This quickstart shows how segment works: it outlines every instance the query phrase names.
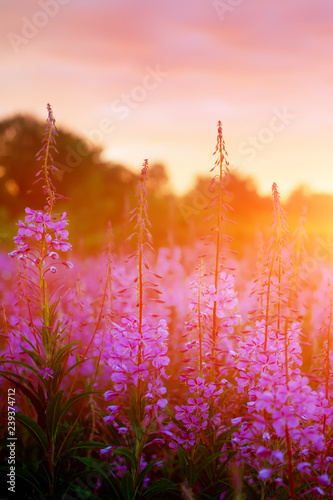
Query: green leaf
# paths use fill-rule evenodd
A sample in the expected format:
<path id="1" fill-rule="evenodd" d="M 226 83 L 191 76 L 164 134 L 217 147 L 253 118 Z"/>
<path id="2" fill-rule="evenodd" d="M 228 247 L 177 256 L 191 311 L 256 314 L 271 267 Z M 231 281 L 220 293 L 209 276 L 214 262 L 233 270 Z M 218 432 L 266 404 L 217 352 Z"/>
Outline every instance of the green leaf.
<path id="1" fill-rule="evenodd" d="M 193 487 L 197 480 L 197 474 L 196 467 L 191 460 L 188 467 L 187 476 L 187 478 L 190 489 L 191 488 Z"/>
<path id="2" fill-rule="evenodd" d="M 137 400 L 137 396 L 136 395 L 132 395 L 130 399 L 131 403 L 131 407 L 135 413 L 135 414 L 139 414 L 139 408 Z"/>
<path id="3" fill-rule="evenodd" d="M 127 463 L 132 464 L 132 465 L 135 471 L 136 470 L 138 463 L 137 464 L 137 459 L 132 451 L 127 448 L 123 447 L 120 447 L 111 451 L 117 455 L 119 455 L 125 458 Z"/>
<path id="4" fill-rule="evenodd" d="M 178 485 L 169 480 L 165 478 L 161 478 L 149 486 L 145 492 L 142 498 L 145 500 L 148 500 L 154 497 L 164 493 L 167 491 L 172 490 L 178 490 Z"/>
<path id="5" fill-rule="evenodd" d="M 224 453 L 226 452 L 218 452 L 204 459 L 202 463 L 197 467 L 197 473 L 199 474 L 209 466 L 207 465 L 209 465 L 222 455 L 226 454 Z"/>
<path id="6" fill-rule="evenodd" d="M 126 443 L 123 437 L 120 436 L 118 432 L 113 426 L 114 425 L 109 425 L 108 428 L 108 432 L 110 433 L 111 437 L 111 441 L 114 446 L 120 446 L 118 447 L 126 446 Z M 119 426 L 119 427 L 123 427 L 126 425 L 122 423 L 120 419 L 116 419 L 116 421 Z"/>
<path id="7" fill-rule="evenodd" d="M 46 454 L 47 454 L 48 448 L 48 442 L 47 437 L 43 429 L 33 420 L 29 417 L 20 413 L 16 413 L 16 420 L 20 422 L 30 433 L 40 445 Z"/>
<path id="8" fill-rule="evenodd" d="M 225 469 L 229 461 L 236 455 L 237 455 L 237 451 L 233 449 L 229 450 L 225 450 L 225 453 L 227 453 L 228 457 L 226 460 L 219 464 L 218 469 L 219 475 Z"/>
<path id="9" fill-rule="evenodd" d="M 42 406 L 45 407 L 47 406 L 46 402 L 45 393 L 44 395 L 44 390 L 40 383 L 38 383 L 38 389 L 37 387 L 38 393 L 38 397 L 40 401 Z"/>
<path id="10" fill-rule="evenodd" d="M 69 448 L 62 452 L 59 456 L 59 458 L 62 458 L 68 455 L 70 455 L 73 459 L 73 457 L 77 451 L 85 449 L 105 448 L 105 443 L 96 442 L 92 441 L 87 441 L 83 442 L 79 442 L 76 446 Z"/>
<path id="11" fill-rule="evenodd" d="M 74 351 L 79 348 L 79 342 L 77 341 L 70 344 L 64 346 L 59 349 L 56 354 L 53 361 L 54 363 L 55 364 L 60 363 L 62 362 L 62 358 L 64 358 L 68 355 Z M 72 347 L 76 346 L 75 347 L 75 348 Z"/>
<path id="12" fill-rule="evenodd" d="M 188 465 L 189 461 L 188 456 L 184 449 L 183 448 L 179 448 L 178 452 L 178 456 L 181 469 L 185 472 L 186 468 Z"/>
<path id="13" fill-rule="evenodd" d="M 47 407 L 46 414 L 46 422 L 47 430 L 49 434 L 52 438 L 56 435 L 57 429 L 60 422 L 61 408 L 61 402 L 64 394 L 64 390 L 60 390 L 62 391 L 57 392 L 54 396 L 50 401 Z"/>
<path id="14" fill-rule="evenodd" d="M 29 381 L 18 375 L 13 373 L 9 377 L 6 372 L 0 371 L 4 378 L 8 380 L 13 384 L 30 400 L 36 411 L 38 415 L 38 422 L 43 426 L 45 422 L 45 411 L 44 407 L 39 398 L 36 392 L 27 388 L 24 384 L 31 385 Z M 22 383 L 15 381 L 10 377 L 15 377 L 21 379 Z"/>
<path id="15" fill-rule="evenodd" d="M 17 361 L 13 361 L 5 360 L 1 362 L 4 363 L 2 364 L 7 363 L 22 366 L 31 371 L 37 375 L 39 374 L 39 371 L 34 368 L 26 363 Z"/>
<path id="16" fill-rule="evenodd" d="M 86 441 L 82 441 L 84 442 L 79 442 L 77 446 L 73 447 L 72 450 L 81 449 L 90 449 L 101 448 L 105 448 L 105 442 Z"/>
<path id="17" fill-rule="evenodd" d="M 136 496 L 135 492 L 134 491 L 134 487 L 133 480 L 131 474 L 127 471 L 123 476 L 121 480 L 121 491 L 124 498 L 124 500 L 134 500 Z"/>
<path id="18" fill-rule="evenodd" d="M 49 312 L 50 316 L 54 317 L 59 304 L 61 300 L 61 297 L 57 298 L 52 304 L 50 304 L 49 308 Z"/>
<path id="19" fill-rule="evenodd" d="M 230 436 L 234 433 L 237 428 L 238 427 L 234 426 L 220 434 L 216 439 L 214 445 L 220 449 L 221 449 L 222 445 L 229 441 Z"/>
<path id="20" fill-rule="evenodd" d="M 136 415 L 135 411 L 131 410 L 127 410 L 127 412 L 131 425 L 132 430 L 136 438 L 140 441 L 141 441 L 144 435 L 144 431 L 141 427 Z"/>
<path id="21" fill-rule="evenodd" d="M 22 376 L 18 374 L 14 373 L 10 373 L 6 371 L 0 371 L 0 375 L 1 374 L 8 380 L 13 383 L 18 383 L 8 377 L 13 377 L 19 380 L 21 384 L 23 384 L 30 388 L 31 390 L 36 396 L 37 397 L 38 395 L 35 390 L 34 387 L 30 381 Z"/>
<path id="22" fill-rule="evenodd" d="M 77 461 L 78 460 L 85 465 L 91 470 L 97 471 L 103 479 L 103 485 L 109 488 L 112 492 L 112 496 L 110 496 L 110 500 L 123 500 L 123 498 L 116 479 L 113 475 L 108 463 L 107 468 L 103 467 L 103 462 L 94 459 L 83 457 L 77 457 Z"/>
<path id="23" fill-rule="evenodd" d="M 38 352 L 35 346 L 34 345 L 25 335 L 18 332 L 18 334 L 23 340 L 29 344 L 34 351 L 34 352 Z M 26 321 L 24 321 L 26 325 L 30 328 L 30 323 Z"/>
<path id="24" fill-rule="evenodd" d="M 154 460 L 154 461 L 147 464 L 144 468 L 139 474 L 136 482 L 135 487 L 139 489 L 141 486 L 145 478 L 153 467 L 154 467 L 155 464 L 159 462 L 159 460 Z"/>
<path id="25" fill-rule="evenodd" d="M 73 365 L 64 373 L 64 377 L 62 378 L 65 378 L 69 372 L 84 362 L 93 359 L 97 357 L 95 356 L 92 357 L 83 359 L 78 361 Z"/>
<path id="26" fill-rule="evenodd" d="M 16 468 L 15 473 L 16 477 L 21 479 L 32 486 L 36 491 L 36 493 L 38 492 L 40 496 L 40 498 L 44 498 L 44 496 L 43 492 L 39 488 L 40 485 L 34 480 L 29 478 L 24 470 L 24 472 L 21 472 L 21 470 Z M 4 471 L 8 474 L 8 467 L 9 466 L 5 467 L 0 466 L 0 470 Z M 30 473 L 29 476 L 31 476 Z"/>
<path id="27" fill-rule="evenodd" d="M 187 480 L 190 487 L 191 489 L 197 480 L 197 476 L 196 467 L 192 460 L 190 459 L 184 449 L 180 448 L 179 447 L 178 454 L 180 466 Z"/>
<path id="28" fill-rule="evenodd" d="M 72 406 L 81 399 L 85 398 L 91 394 L 95 394 L 98 392 L 91 391 L 89 392 L 84 392 L 80 394 L 78 394 L 69 399 L 62 407 L 61 412 L 59 416 L 59 421 L 63 420 L 62 419 L 67 413 Z"/>
<path id="29" fill-rule="evenodd" d="M 168 407 L 167 406 L 165 410 L 170 417 L 173 422 L 177 427 L 185 432 L 186 432 L 186 429 L 182 423 L 183 422 L 178 421 L 175 417 L 175 415 L 173 411 Z"/>
<path id="30" fill-rule="evenodd" d="M 33 350 L 29 350 L 25 348 L 20 344 L 21 349 L 31 358 L 39 369 L 40 371 L 43 367 L 43 361 L 38 353 Z M 32 371 L 34 371 L 31 366 L 27 365 L 28 369 L 29 369 Z M 39 374 L 38 373 L 37 370 L 35 373 Z"/>

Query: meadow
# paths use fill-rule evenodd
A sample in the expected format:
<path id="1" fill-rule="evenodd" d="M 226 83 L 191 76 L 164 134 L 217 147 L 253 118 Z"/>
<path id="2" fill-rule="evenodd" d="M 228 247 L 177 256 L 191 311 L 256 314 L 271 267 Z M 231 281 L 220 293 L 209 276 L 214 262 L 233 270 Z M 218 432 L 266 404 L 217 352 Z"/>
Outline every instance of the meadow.
<path id="1" fill-rule="evenodd" d="M 333 379 L 332 325 L 333 313 L 332 266 L 328 259 L 315 259 L 313 266 L 303 266 L 307 259 L 306 215 L 301 213 L 297 230 L 290 235 L 277 184 L 272 180 L 272 221 L 268 237 L 259 234 L 250 251 L 239 257 L 233 253 L 233 242 L 228 232 L 231 222 L 229 163 L 220 121 L 211 173 L 210 199 L 205 212 L 212 226 L 207 236 L 182 247 L 172 244 L 155 249 L 151 235 L 146 186 L 149 178 L 149 162 L 144 160 L 136 194 L 136 206 L 131 207 L 128 240 L 135 249 L 127 254 L 116 243 L 110 223 L 99 257 L 79 258 L 71 251 L 69 214 L 56 212 L 59 201 L 64 202 L 58 192 L 56 158 L 57 127 L 50 105 L 44 139 L 36 160 L 37 181 L 44 191 L 45 207 L 25 209 L 25 219 L 18 221 L 12 252 L 0 255 L 1 284 L 0 359 L 2 426 L 1 469 L 3 498 L 48 499 L 105 499 L 116 500 L 159 499 L 216 500 L 333 498 Z"/>

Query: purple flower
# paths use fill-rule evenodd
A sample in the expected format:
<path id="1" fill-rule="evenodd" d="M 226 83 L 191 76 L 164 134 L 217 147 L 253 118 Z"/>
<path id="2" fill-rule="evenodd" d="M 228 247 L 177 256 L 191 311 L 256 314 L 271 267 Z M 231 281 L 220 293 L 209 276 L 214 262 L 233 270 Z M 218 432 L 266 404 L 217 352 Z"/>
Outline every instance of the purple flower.
<path id="1" fill-rule="evenodd" d="M 67 224 L 67 215 L 64 211 L 59 220 L 59 216 L 52 216 L 45 212 L 33 210 L 27 207 L 25 221 L 19 220 L 18 225 L 19 227 L 17 236 L 14 237 L 14 241 L 18 247 L 15 254 L 13 251 L 10 256 L 16 256 L 17 254 L 32 248 L 37 248 L 37 244 L 42 240 L 47 246 L 46 248 L 50 258 L 54 259 L 58 257 L 57 253 L 54 250 L 66 251 L 71 249 L 71 245 L 68 242 L 68 231 L 63 229 Z"/>
<path id="2" fill-rule="evenodd" d="M 283 407 L 282 411 L 277 411 L 273 412 L 273 426 L 275 430 L 278 437 L 285 437 L 286 427 L 290 430 L 298 427 L 299 423 L 299 419 L 297 416 L 290 414 L 290 410 L 289 407 Z"/>
<path id="3" fill-rule="evenodd" d="M 100 455 L 104 458 L 108 456 L 112 453 L 112 449 L 115 447 L 111 446 L 107 446 L 109 447 L 100 450 Z"/>
<path id="4" fill-rule="evenodd" d="M 198 377 L 194 380 L 190 379 L 188 382 L 189 390 L 191 393 L 198 392 L 202 391 L 204 388 L 204 384 L 202 378 Z"/>
<path id="5" fill-rule="evenodd" d="M 121 435 L 123 435 L 127 433 L 128 432 L 128 428 L 126 427 L 119 427 L 118 429 L 118 433 Z"/>
<path id="6" fill-rule="evenodd" d="M 326 473 L 323 474 L 317 477 L 319 483 L 324 486 L 329 486 L 330 484 L 330 479 Z"/>
<path id="7" fill-rule="evenodd" d="M 283 463 L 284 459 L 283 452 L 280 450 L 276 450 L 272 452 L 271 457 L 271 461 L 273 461 L 273 459 L 278 462 Z"/>
<path id="8" fill-rule="evenodd" d="M 272 471 L 271 469 L 261 469 L 258 474 L 258 479 L 263 480 L 261 481 L 266 481 L 271 475 Z"/>
<path id="9" fill-rule="evenodd" d="M 104 393 L 104 397 L 106 401 L 110 401 L 114 399 L 117 395 L 118 393 L 114 391 L 110 390 L 109 390 Z"/>
<path id="10" fill-rule="evenodd" d="M 256 452 L 256 454 L 259 458 L 264 459 L 268 458 L 271 454 L 271 450 L 268 449 L 263 446 L 259 446 Z"/>
<path id="11" fill-rule="evenodd" d="M 310 474 L 311 472 L 311 468 L 310 470 L 311 464 L 308 462 L 302 462 L 298 464 L 297 463 L 297 468 L 301 473 Z"/>
<path id="12" fill-rule="evenodd" d="M 104 422 L 107 424 L 111 424 L 115 421 L 116 417 L 115 415 L 111 415 L 113 416 L 109 416 L 103 417 Z"/>
<path id="13" fill-rule="evenodd" d="M 166 407 L 168 400 L 164 398 L 162 398 L 157 401 L 156 406 L 161 409 L 164 409 Z"/>
<path id="14" fill-rule="evenodd" d="M 107 407 L 107 411 L 110 413 L 117 413 L 119 411 L 120 407 L 116 405 L 112 405 Z"/>
<path id="15" fill-rule="evenodd" d="M 237 418 L 233 418 L 231 421 L 232 425 L 235 426 L 241 423 L 243 418 L 244 417 L 235 417 Z"/>
<path id="16" fill-rule="evenodd" d="M 54 373 L 52 369 L 47 367 L 46 369 L 40 370 L 39 374 L 43 376 L 43 379 L 49 378 L 53 378 Z"/>
<path id="17" fill-rule="evenodd" d="M 319 487 L 314 487 L 312 491 L 316 491 L 317 492 L 321 495 L 324 495 L 325 494 L 323 490 Z"/>

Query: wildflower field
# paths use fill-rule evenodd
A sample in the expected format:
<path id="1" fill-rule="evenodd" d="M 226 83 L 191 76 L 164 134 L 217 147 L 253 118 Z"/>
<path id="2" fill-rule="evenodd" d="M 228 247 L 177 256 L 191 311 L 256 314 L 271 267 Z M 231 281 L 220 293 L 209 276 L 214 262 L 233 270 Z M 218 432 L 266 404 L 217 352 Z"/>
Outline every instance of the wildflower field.
<path id="1" fill-rule="evenodd" d="M 0 254 L 1 284 L 0 348 L 1 404 L 1 498 L 58 499 L 160 500 L 299 499 L 333 498 L 332 318 L 333 302 L 330 262 L 319 261 L 313 272 L 303 266 L 307 249 L 306 216 L 301 214 L 297 232 L 289 234 L 286 214 L 281 205 L 277 184 L 272 185 L 272 221 L 269 240 L 258 237 L 251 251 L 240 258 L 232 252 L 233 243 L 228 235 L 233 209 L 228 205 L 229 169 L 221 122 L 218 126 L 209 202 L 206 211 L 212 227 L 206 238 L 195 241 L 192 246 L 154 248 L 150 230 L 146 185 L 149 174 L 148 160 L 144 160 L 131 217 L 132 233 L 127 235 L 134 251 L 124 254 L 115 243 L 111 224 L 106 230 L 105 245 L 99 256 L 79 260 L 70 250 L 70 200 L 67 213 L 57 213 L 59 198 L 55 166 L 57 130 L 50 105 L 42 149 L 37 153 L 36 172 L 45 196 L 45 207 L 27 207 L 24 221 L 20 219 L 11 254 Z"/>

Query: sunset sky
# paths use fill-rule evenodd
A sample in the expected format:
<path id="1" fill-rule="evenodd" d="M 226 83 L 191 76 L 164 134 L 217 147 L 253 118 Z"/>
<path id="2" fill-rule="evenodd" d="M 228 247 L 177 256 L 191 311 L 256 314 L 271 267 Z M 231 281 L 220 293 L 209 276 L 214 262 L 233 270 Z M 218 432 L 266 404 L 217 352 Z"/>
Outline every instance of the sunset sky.
<path id="1" fill-rule="evenodd" d="M 278 185 L 282 196 L 287 196 L 296 185 L 307 184 L 314 190 L 333 192 L 333 0 L 167 0 L 0 0 L 0 46 L 1 68 L 0 91 L 0 120 L 17 113 L 28 113 L 45 120 L 47 102 L 51 103 L 58 125 L 100 143 L 105 149 L 104 158 L 120 162 L 137 171 L 146 157 L 151 163 L 162 162 L 167 166 L 173 187 L 180 193 L 191 187 L 197 174 L 208 173 L 213 164 L 217 121 L 221 119 L 230 162 L 240 174 L 254 176 L 262 193 L 268 193 L 274 180 Z"/>

